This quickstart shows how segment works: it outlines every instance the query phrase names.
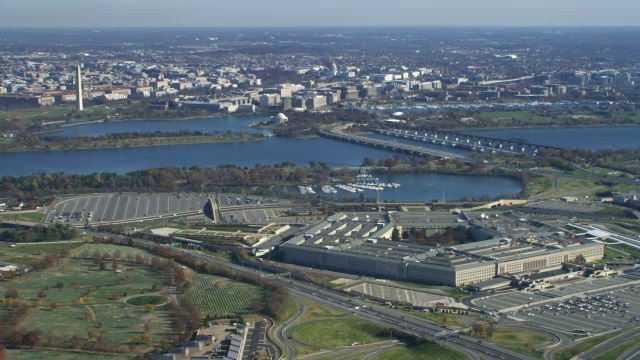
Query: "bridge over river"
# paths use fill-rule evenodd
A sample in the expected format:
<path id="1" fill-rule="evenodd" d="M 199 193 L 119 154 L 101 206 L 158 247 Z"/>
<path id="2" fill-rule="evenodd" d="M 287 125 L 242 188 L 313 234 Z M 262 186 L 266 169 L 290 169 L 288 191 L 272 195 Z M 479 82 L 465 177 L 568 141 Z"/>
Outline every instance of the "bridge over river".
<path id="1" fill-rule="evenodd" d="M 351 134 L 343 132 L 344 128 L 350 126 L 350 124 L 331 128 L 327 128 L 320 130 L 320 135 L 326 137 L 348 142 L 364 145 L 411 155 L 424 157 L 428 156 L 440 158 L 451 158 L 466 159 L 466 156 L 460 154 L 456 154 L 445 151 L 438 150 L 412 145 L 405 144 L 392 141 L 377 139 L 359 135 Z"/>
<path id="2" fill-rule="evenodd" d="M 391 130 L 375 129 L 374 132 L 384 135 L 397 137 L 446 146 L 455 147 L 472 151 L 503 154 L 536 156 L 538 149 L 544 148 L 553 149 L 561 149 L 556 147 L 546 146 L 528 143 L 526 140 L 518 140 L 514 139 L 508 140 L 466 134 L 448 131 L 421 131 L 399 130 Z"/>

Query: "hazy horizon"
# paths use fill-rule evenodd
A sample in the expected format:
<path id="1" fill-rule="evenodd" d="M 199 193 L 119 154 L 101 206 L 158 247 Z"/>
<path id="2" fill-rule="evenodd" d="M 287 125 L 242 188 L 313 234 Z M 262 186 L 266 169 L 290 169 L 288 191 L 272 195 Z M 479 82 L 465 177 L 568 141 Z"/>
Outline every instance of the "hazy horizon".
<path id="1" fill-rule="evenodd" d="M 171 0 L 113 0 L 109 2 L 93 0 L 23 0 L 3 4 L 3 20 L 0 24 L 1 28 L 81 28 L 194 27 L 412 27 L 420 26 L 481 27 L 601 27 L 640 26 L 640 3 L 636 0 L 543 0 L 527 3 L 510 0 L 459 0 L 447 3 L 436 1 L 397 0 L 393 2 L 384 2 L 361 0 L 342 1 L 332 0 L 311 3 L 289 0 L 277 0 L 277 4 L 255 0 L 246 0 L 240 3 L 228 0 L 183 0 L 179 2 Z"/>

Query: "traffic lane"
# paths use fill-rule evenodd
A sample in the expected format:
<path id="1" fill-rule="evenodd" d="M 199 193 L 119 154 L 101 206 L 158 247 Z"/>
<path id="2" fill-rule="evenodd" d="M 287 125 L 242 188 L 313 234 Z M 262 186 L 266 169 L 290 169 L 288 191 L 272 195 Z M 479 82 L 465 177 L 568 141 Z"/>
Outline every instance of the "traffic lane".
<path id="1" fill-rule="evenodd" d="M 389 326 L 416 336 L 424 337 L 428 335 L 432 336 L 441 331 L 446 327 L 427 322 L 423 319 L 403 315 L 398 318 L 398 314 L 387 314 L 385 309 L 376 307 L 367 309 L 365 317 L 369 319 L 373 322 L 385 326 Z M 475 339 L 465 336 L 457 335 L 460 337 L 448 338 L 448 342 L 458 345 L 462 348 L 480 352 L 486 355 L 501 357 L 508 359 L 530 359 L 530 357 L 508 350 L 500 348 L 492 344 L 477 344 Z M 337 297 L 330 300 L 325 300 L 323 296 L 317 296 L 322 291 L 314 286 L 308 285 L 302 285 L 302 283 L 284 283 L 293 294 L 314 300 L 335 308 L 348 311 L 348 306 L 344 305 L 342 300 L 337 300 L 347 297 L 330 291 L 330 296 Z M 209 262 L 214 263 L 243 272 L 259 272 L 252 269 L 245 269 L 240 266 L 228 263 L 222 264 L 220 260 L 212 258 L 208 256 L 199 254 L 189 254 L 187 256 Z M 436 342 L 444 345 L 444 340 L 435 337 Z M 374 316 L 368 313 L 373 310 Z M 357 303 L 366 303 L 353 300 Z M 401 324 L 406 324 L 403 328 Z"/>

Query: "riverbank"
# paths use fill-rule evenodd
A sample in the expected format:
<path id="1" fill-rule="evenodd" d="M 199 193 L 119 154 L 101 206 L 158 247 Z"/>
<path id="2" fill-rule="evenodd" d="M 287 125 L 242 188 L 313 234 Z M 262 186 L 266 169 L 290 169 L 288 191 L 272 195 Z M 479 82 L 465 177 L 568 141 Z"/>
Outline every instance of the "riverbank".
<path id="1" fill-rule="evenodd" d="M 131 139 L 107 140 L 101 140 L 93 142 L 90 145 L 84 146 L 52 146 L 45 145 L 44 147 L 34 148 L 0 148 L 0 152 L 10 153 L 51 151 L 72 150 L 111 149 L 142 147 L 166 146 L 183 145 L 206 144 L 222 143 L 241 142 L 258 141 L 263 140 L 268 137 L 262 136 L 243 137 L 231 138 L 222 138 L 219 136 L 185 136 L 177 137 L 174 136 L 170 137 L 155 137 Z"/>

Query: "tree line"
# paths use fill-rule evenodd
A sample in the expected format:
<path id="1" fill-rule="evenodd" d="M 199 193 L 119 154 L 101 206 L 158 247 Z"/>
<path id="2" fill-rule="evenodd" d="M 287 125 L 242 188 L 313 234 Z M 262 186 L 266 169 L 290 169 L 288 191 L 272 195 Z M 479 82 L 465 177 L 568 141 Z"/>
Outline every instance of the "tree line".
<path id="1" fill-rule="evenodd" d="M 75 227 L 65 224 L 56 223 L 55 225 L 46 227 L 30 227 L 27 229 L 15 228 L 17 229 L 7 229 L 0 231 L 0 242 L 17 243 L 40 242 L 45 242 L 67 240 L 72 240 L 78 235 L 78 231 Z"/>
<path id="2" fill-rule="evenodd" d="M 18 150 L 31 150 L 63 148 L 71 148 L 88 147 L 99 144 L 109 144 L 116 146 L 127 140 L 151 139 L 164 138 L 197 137 L 209 137 L 221 141 L 260 139 L 265 136 L 262 134 L 253 134 L 245 132 L 220 131 L 212 132 L 183 130 L 170 132 L 156 131 L 111 133 L 92 136 L 78 136 L 72 137 L 57 135 L 41 135 L 25 134 L 17 136 L 15 143 L 7 143 L 2 145 L 0 149 L 4 151 Z"/>

